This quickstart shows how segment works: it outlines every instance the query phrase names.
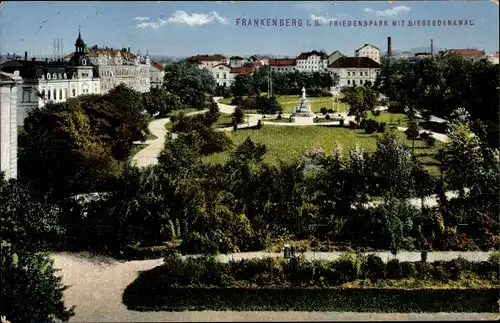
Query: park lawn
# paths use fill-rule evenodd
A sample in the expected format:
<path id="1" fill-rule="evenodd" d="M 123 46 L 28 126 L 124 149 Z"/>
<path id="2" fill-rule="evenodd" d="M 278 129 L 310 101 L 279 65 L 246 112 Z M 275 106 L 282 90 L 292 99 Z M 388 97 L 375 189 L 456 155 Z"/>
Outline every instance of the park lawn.
<path id="1" fill-rule="evenodd" d="M 345 127 L 317 126 L 287 127 L 283 126 L 264 125 L 260 130 L 254 129 L 247 129 L 226 133 L 236 146 L 243 142 L 248 136 L 255 142 L 261 143 L 265 144 L 268 150 L 264 158 L 265 162 L 275 165 L 279 164 L 280 161 L 289 162 L 301 157 L 305 150 L 315 148 L 321 146 L 330 155 L 337 143 L 341 146 L 344 156 L 348 157 L 350 150 L 355 149 L 356 145 L 369 151 L 374 151 L 376 148 L 376 139 L 383 135 L 379 133 L 371 134 L 365 134 L 363 129 L 358 129 L 354 130 Z M 437 162 L 433 157 L 442 145 L 439 141 L 433 148 L 427 148 L 421 140 L 415 141 L 415 153 L 417 157 L 431 173 L 436 176 L 440 173 L 437 166 Z M 230 152 L 226 151 L 205 157 L 205 161 L 209 163 L 221 163 L 228 160 Z M 395 133 L 399 140 L 404 143 L 407 147 L 411 148 L 411 141 L 407 141 L 404 133 L 400 131 L 396 131 Z"/>
<path id="2" fill-rule="evenodd" d="M 225 128 L 233 126 L 232 121 L 232 117 L 230 114 L 222 113 L 218 119 L 215 124 L 215 127 L 218 128 Z"/>
<path id="3" fill-rule="evenodd" d="M 348 105 L 337 100 L 335 104 L 333 102 L 332 97 L 308 97 L 311 107 L 312 112 L 317 112 L 319 113 L 322 107 L 329 109 L 333 109 L 337 112 L 348 112 Z M 278 101 L 281 105 L 283 109 L 283 113 L 291 113 L 292 109 L 300 102 L 300 95 L 278 95 Z M 217 101 L 221 103 L 230 105 L 233 98 L 224 98 Z M 259 113 L 255 110 L 244 110 L 248 113 L 254 114 Z"/>
<path id="4" fill-rule="evenodd" d="M 378 122 L 385 122 L 388 126 L 393 125 L 403 127 L 408 127 L 409 118 L 405 115 L 407 114 L 399 113 L 393 113 L 386 111 L 381 111 L 379 116 L 374 116 L 372 112 L 368 112 L 368 119 L 373 119 Z M 416 119 L 420 123 L 424 121 L 421 119 Z"/>

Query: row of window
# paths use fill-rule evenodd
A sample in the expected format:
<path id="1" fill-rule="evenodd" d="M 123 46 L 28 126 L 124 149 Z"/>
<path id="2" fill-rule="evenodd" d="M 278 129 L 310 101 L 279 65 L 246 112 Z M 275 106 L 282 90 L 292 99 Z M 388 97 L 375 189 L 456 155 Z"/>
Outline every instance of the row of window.
<path id="1" fill-rule="evenodd" d="M 227 78 L 227 75 L 228 74 L 224 73 L 222 78 L 225 79 Z M 220 74 L 216 74 L 216 78 L 219 79 L 220 78 Z"/>
<path id="2" fill-rule="evenodd" d="M 370 82 L 374 83 L 370 80 L 364 80 L 362 79 L 357 81 L 359 82 L 358 84 L 360 85 L 367 84 L 365 83 Z M 347 85 L 357 85 L 356 80 L 347 80 Z"/>
<path id="3" fill-rule="evenodd" d="M 42 90 L 41 94 L 43 98 L 45 98 L 49 100 L 62 100 L 66 98 L 67 98 L 67 89 L 59 89 L 59 96 L 57 95 L 58 93 L 56 89 L 50 90 Z M 76 97 L 76 93 L 75 89 L 72 89 L 73 98 L 75 95 Z M 24 99 L 24 97 L 23 98 L 23 102 L 25 102 Z M 24 91 L 23 94 L 24 95 Z"/>
<path id="4" fill-rule="evenodd" d="M 46 74 L 46 78 L 47 80 L 54 79 L 67 79 L 67 75 L 66 73 L 60 74 L 62 73 L 56 74 L 58 73 L 53 73 L 52 75 L 49 73 Z M 42 77 L 43 79 L 43 76 Z"/>
<path id="5" fill-rule="evenodd" d="M 348 71 L 347 74 L 347 76 L 356 76 L 356 72 L 353 71 L 353 72 Z M 364 73 L 364 76 L 368 76 L 369 74 L 366 70 Z M 359 76 L 363 76 L 363 71 L 360 71 L 359 74 Z M 378 72 L 376 72 L 377 74 L 378 76 Z"/>

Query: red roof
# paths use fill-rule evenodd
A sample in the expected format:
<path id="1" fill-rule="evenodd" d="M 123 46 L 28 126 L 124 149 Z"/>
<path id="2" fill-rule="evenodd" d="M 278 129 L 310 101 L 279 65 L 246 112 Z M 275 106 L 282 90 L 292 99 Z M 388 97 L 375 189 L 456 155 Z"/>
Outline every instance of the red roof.
<path id="1" fill-rule="evenodd" d="M 285 59 L 270 59 L 269 61 L 269 65 L 272 66 L 291 66 L 296 65 L 296 59 L 291 59 L 287 58 Z"/>
<path id="2" fill-rule="evenodd" d="M 485 54 L 485 52 L 477 49 L 451 49 L 447 52 L 453 53 L 464 56 L 484 56 Z"/>
<path id="3" fill-rule="evenodd" d="M 318 56 L 322 59 L 327 59 L 328 57 L 328 55 L 324 52 L 314 50 L 310 52 L 304 52 L 300 54 L 297 57 L 297 59 L 305 59 L 309 58 L 309 57 L 314 55 Z"/>
<path id="4" fill-rule="evenodd" d="M 234 67 L 236 68 L 231 68 L 230 73 L 239 74 L 251 74 L 253 72 L 254 68 L 252 67 Z"/>
<path id="5" fill-rule="evenodd" d="M 187 61 L 193 63 L 199 63 L 205 61 L 217 61 L 226 60 L 226 57 L 220 54 L 215 54 L 213 55 L 198 55 L 187 58 Z"/>
<path id="6" fill-rule="evenodd" d="M 380 68 L 381 65 L 375 61 L 367 57 L 342 57 L 337 60 L 328 66 L 330 68 Z"/>
<path id="7" fill-rule="evenodd" d="M 164 71 L 164 67 L 160 64 L 156 62 L 154 62 L 150 65 L 153 67 L 154 67 L 160 71 Z"/>
<path id="8" fill-rule="evenodd" d="M 106 55 L 115 56 L 119 53 L 121 54 L 120 55 L 126 59 L 134 59 L 138 57 L 136 55 L 122 50 L 112 49 L 98 49 L 93 48 L 91 49 L 85 49 L 85 54 L 90 55 Z M 74 54 L 74 52 L 63 57 L 66 59 L 70 59 Z"/>

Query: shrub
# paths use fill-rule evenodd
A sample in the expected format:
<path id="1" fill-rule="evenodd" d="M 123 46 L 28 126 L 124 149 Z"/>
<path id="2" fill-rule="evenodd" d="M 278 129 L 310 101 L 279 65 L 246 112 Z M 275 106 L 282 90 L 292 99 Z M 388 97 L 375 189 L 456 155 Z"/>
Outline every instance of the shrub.
<path id="1" fill-rule="evenodd" d="M 428 257 L 428 251 L 424 250 L 422 251 L 421 252 L 421 262 L 426 262 Z"/>
<path id="2" fill-rule="evenodd" d="M 430 274 L 433 279 L 441 281 L 447 281 L 449 277 L 446 271 L 444 266 L 446 262 L 440 261 L 436 261 L 432 263 L 432 267 L 430 270 Z"/>
<path id="3" fill-rule="evenodd" d="M 327 280 L 333 285 L 341 285 L 345 283 L 353 281 L 357 279 L 359 274 L 359 257 L 355 254 L 344 254 L 336 260 L 331 263 L 330 268 L 332 268 L 330 277 L 327 277 Z"/>
<path id="4" fill-rule="evenodd" d="M 287 279 L 292 285 L 297 286 L 307 286 L 311 284 L 314 280 L 314 263 L 305 259 L 304 257 L 297 257 L 291 259 L 286 267 Z"/>
<path id="5" fill-rule="evenodd" d="M 330 120 L 331 118 L 332 117 L 328 114 L 326 114 L 325 118 L 326 120 Z"/>
<path id="6" fill-rule="evenodd" d="M 234 123 L 233 126 L 233 131 L 237 131 L 238 128 L 236 123 Z"/>
<path id="7" fill-rule="evenodd" d="M 363 259 L 361 267 L 361 271 L 364 277 L 369 279 L 375 282 L 380 279 L 384 279 L 386 275 L 386 266 L 382 260 L 378 257 L 374 255 L 369 255 Z"/>
<path id="8" fill-rule="evenodd" d="M 331 108 L 326 111 L 329 113 L 334 113 L 334 110 Z"/>
<path id="9" fill-rule="evenodd" d="M 451 228 L 446 228 L 439 242 L 442 250 L 446 251 L 450 250 L 459 251 L 473 251 L 478 249 L 473 240 L 465 234 L 461 232 L 457 232 L 457 231 Z"/>
<path id="10" fill-rule="evenodd" d="M 374 110 L 373 113 L 374 116 L 380 116 L 381 112 L 382 111 L 376 110 Z"/>
<path id="11" fill-rule="evenodd" d="M 279 113 L 276 119 L 279 120 L 283 119 L 282 118 L 282 115 L 283 114 Z"/>
<path id="12" fill-rule="evenodd" d="M 371 119 L 367 120 L 366 121 L 365 127 L 365 131 L 367 134 L 371 134 L 373 133 L 378 129 L 379 125 L 375 120 Z"/>
<path id="13" fill-rule="evenodd" d="M 326 115 L 327 111 L 327 108 L 323 107 L 320 109 L 321 114 Z"/>
<path id="14" fill-rule="evenodd" d="M 428 138 L 423 140 L 426 146 L 430 148 L 435 146 L 436 140 L 434 137 L 430 136 Z"/>
<path id="15" fill-rule="evenodd" d="M 340 126 L 344 126 L 344 119 L 341 119 L 339 122 Z"/>
<path id="16" fill-rule="evenodd" d="M 289 122 L 293 123 L 295 120 L 291 115 L 289 118 Z"/>
<path id="17" fill-rule="evenodd" d="M 354 121 L 351 120 L 349 123 L 349 128 L 353 129 L 357 129 L 358 128 L 358 124 Z"/>
<path id="18" fill-rule="evenodd" d="M 462 258 L 457 258 L 459 259 L 454 259 L 445 263 L 444 266 L 446 271 L 449 275 L 450 279 L 455 280 L 459 280 L 465 272 L 467 269 L 467 265 L 463 262 L 466 261 Z"/>
<path id="19" fill-rule="evenodd" d="M 417 271 L 414 263 L 410 262 L 402 262 L 400 263 L 401 267 L 401 278 L 411 278 L 416 276 Z"/>
<path id="20" fill-rule="evenodd" d="M 398 259 L 393 259 L 389 260 L 386 266 L 387 278 L 392 279 L 400 279 L 402 276 L 402 268 L 401 264 Z"/>
<path id="21" fill-rule="evenodd" d="M 178 115 L 176 114 L 174 114 L 170 116 L 170 122 L 173 123 L 177 122 L 178 120 Z"/>
<path id="22" fill-rule="evenodd" d="M 386 129 L 386 123 L 384 122 L 382 122 L 378 124 L 378 127 L 377 132 L 382 133 L 384 133 Z"/>
<path id="23" fill-rule="evenodd" d="M 422 280 L 424 280 L 428 279 L 431 275 L 432 265 L 426 262 L 419 262 L 421 263 L 416 263 L 416 277 Z"/>
<path id="24" fill-rule="evenodd" d="M 259 129 L 263 128 L 262 127 L 262 123 L 260 118 L 257 123 L 257 124 L 256 128 Z"/>
<path id="25" fill-rule="evenodd" d="M 367 124 L 367 119 L 362 119 L 359 124 L 359 127 L 363 129 L 365 129 Z"/>
<path id="26" fill-rule="evenodd" d="M 242 123 L 244 118 L 244 114 L 243 110 L 239 107 L 236 107 L 232 115 L 235 123 L 238 124 Z"/>

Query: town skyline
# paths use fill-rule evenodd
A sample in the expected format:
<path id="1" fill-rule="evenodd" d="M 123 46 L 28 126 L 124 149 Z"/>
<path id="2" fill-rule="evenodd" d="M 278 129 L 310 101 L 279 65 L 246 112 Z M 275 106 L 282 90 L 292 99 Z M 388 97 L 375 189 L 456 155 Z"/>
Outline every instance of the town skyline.
<path id="1" fill-rule="evenodd" d="M 58 3 L 42 2 L 20 2 L 2 4 L 1 15 L 0 54 L 14 53 L 21 55 L 26 51 L 32 56 L 53 54 L 53 40 L 59 38 L 63 40 L 63 53 L 73 52 L 76 37 L 80 25 L 83 38 L 88 46 L 131 47 L 132 51 L 157 55 L 184 57 L 199 53 L 233 55 L 270 54 L 280 56 L 291 56 L 311 50 L 339 51 L 346 55 L 352 55 L 354 50 L 367 43 L 375 45 L 385 52 L 387 37 L 391 37 L 396 51 L 409 51 L 413 48 L 428 47 L 432 38 L 435 48 L 443 49 L 460 48 L 477 48 L 489 53 L 498 52 L 498 5 L 488 1 L 462 2 L 441 1 L 437 2 L 406 2 L 402 3 L 372 2 L 257 2 L 169 2 L 156 1 L 136 3 L 101 2 L 97 8 L 94 2 L 62 2 Z M 328 22 L 333 19 L 340 20 L 403 20 L 464 19 L 474 21 L 474 26 L 448 27 L 329 27 Z M 316 20 L 322 23 L 321 28 L 292 27 L 236 26 L 236 19 L 245 17 L 253 19 L 264 18 Z M 29 22 L 21 24 L 20 20 Z"/>

